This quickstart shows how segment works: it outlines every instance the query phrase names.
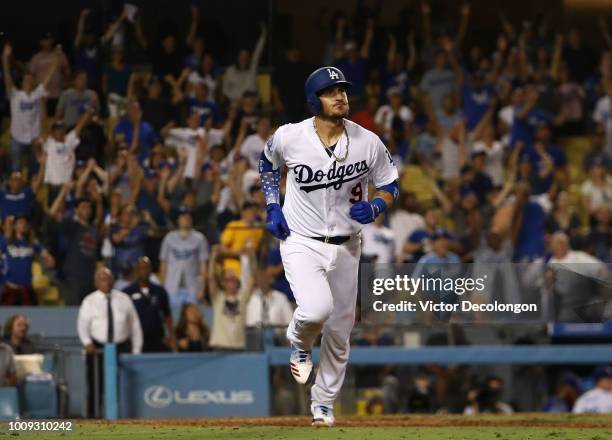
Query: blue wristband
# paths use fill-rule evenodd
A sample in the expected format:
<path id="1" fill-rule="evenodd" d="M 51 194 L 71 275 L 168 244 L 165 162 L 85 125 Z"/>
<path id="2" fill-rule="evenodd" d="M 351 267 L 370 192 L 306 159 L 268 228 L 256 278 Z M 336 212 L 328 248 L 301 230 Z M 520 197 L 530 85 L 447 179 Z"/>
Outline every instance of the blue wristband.
<path id="1" fill-rule="evenodd" d="M 379 215 L 387 209 L 387 205 L 383 198 L 378 197 L 371 201 L 371 203 L 374 211 L 374 218 L 378 217 Z"/>
<path id="2" fill-rule="evenodd" d="M 267 204 L 279 204 L 280 200 L 280 180 L 281 176 L 280 167 L 275 170 L 272 163 L 267 158 L 262 151 L 259 163 L 260 180 L 265 199 Z"/>

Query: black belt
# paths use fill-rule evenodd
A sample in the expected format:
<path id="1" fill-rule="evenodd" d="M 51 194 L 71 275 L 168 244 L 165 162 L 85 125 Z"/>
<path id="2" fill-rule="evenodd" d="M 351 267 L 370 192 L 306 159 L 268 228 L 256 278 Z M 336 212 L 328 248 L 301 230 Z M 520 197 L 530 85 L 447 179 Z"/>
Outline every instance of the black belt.
<path id="1" fill-rule="evenodd" d="M 331 236 L 328 236 L 324 237 L 309 237 L 311 238 L 322 242 L 331 244 L 338 245 L 342 244 L 350 240 L 354 236 L 337 236 L 329 237 Z"/>

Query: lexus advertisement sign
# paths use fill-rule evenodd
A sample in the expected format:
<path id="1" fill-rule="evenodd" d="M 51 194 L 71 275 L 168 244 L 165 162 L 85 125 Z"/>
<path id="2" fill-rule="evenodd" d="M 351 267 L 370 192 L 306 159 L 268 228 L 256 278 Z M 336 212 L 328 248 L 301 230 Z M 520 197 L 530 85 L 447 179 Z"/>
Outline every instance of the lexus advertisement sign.
<path id="1" fill-rule="evenodd" d="M 267 360 L 263 353 L 223 354 L 204 353 L 202 354 L 180 354 L 122 355 L 119 362 L 120 386 L 120 418 L 150 418 L 256 416 L 269 416 L 269 392 Z"/>

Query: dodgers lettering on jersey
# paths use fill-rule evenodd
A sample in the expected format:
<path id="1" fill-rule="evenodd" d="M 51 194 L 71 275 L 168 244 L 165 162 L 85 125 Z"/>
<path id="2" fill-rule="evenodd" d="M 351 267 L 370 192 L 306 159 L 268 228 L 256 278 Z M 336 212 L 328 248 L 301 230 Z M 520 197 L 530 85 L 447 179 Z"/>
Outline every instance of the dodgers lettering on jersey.
<path id="1" fill-rule="evenodd" d="M 345 120 L 346 130 L 350 141 L 348 155 L 341 163 L 328 155 L 314 130 L 313 117 L 296 124 L 282 125 L 266 143 L 265 154 L 275 169 L 284 164 L 288 167 L 287 184 L 283 213 L 291 231 L 306 236 L 337 236 L 354 234 L 361 229 L 361 225 L 350 218 L 349 210 L 352 204 L 367 199 L 368 189 L 368 182 L 372 182 L 377 188 L 391 183 L 398 179 L 398 172 L 388 151 L 377 135 L 349 120 Z M 347 147 L 347 139 L 344 133 L 337 142 L 334 152 L 337 157 L 344 157 Z"/>

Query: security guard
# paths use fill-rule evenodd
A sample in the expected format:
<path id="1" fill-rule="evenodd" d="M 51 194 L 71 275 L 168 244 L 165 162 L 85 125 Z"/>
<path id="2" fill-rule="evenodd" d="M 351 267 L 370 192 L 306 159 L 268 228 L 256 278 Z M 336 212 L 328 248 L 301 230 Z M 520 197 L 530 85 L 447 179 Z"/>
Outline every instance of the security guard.
<path id="1" fill-rule="evenodd" d="M 136 281 L 123 290 L 131 297 L 140 319 L 144 337 L 143 352 L 163 352 L 169 349 L 176 350 L 176 341 L 172 316 L 170 311 L 168 295 L 165 289 L 161 285 L 151 282 L 150 278 L 152 270 L 149 258 L 145 256 L 140 258 L 135 266 Z M 167 341 L 164 341 L 164 324 L 166 328 Z"/>

